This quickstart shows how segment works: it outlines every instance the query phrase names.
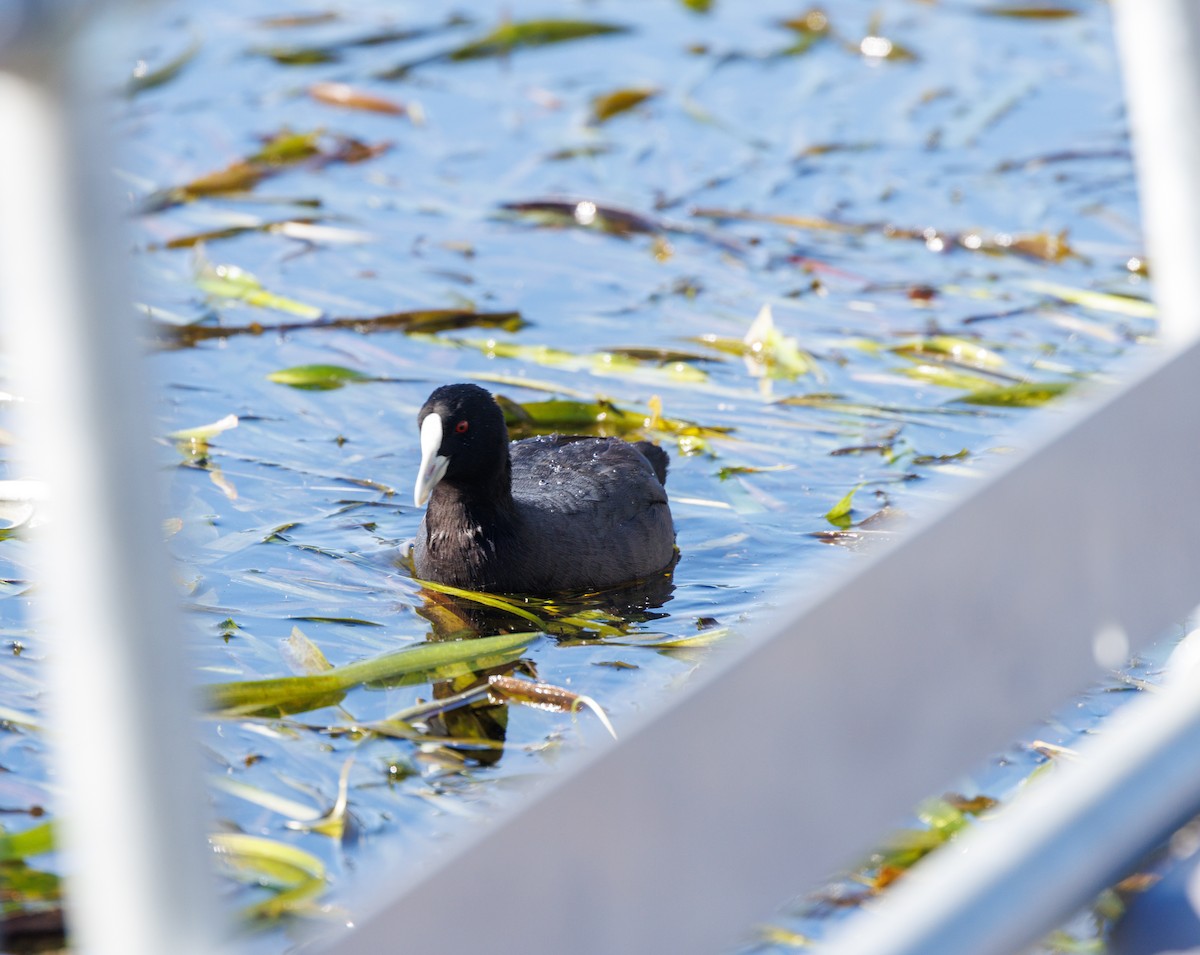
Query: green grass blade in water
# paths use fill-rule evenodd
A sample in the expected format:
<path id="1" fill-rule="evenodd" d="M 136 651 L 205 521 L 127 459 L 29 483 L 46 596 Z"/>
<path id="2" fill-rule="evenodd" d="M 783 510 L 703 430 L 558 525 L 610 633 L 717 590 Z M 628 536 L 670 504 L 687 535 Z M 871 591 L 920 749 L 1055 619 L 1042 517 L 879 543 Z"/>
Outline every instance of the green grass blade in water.
<path id="1" fill-rule="evenodd" d="M 331 390 L 339 388 L 348 382 L 360 382 L 370 380 L 368 376 L 355 370 L 341 366 L 325 364 L 311 364 L 286 368 L 267 374 L 267 379 L 273 382 L 307 390 Z"/>
<path id="2" fill-rule="evenodd" d="M 479 39 L 470 42 L 450 52 L 447 58 L 456 61 L 476 59 L 504 55 L 517 48 L 542 46 L 598 36 L 628 32 L 628 28 L 622 25 L 578 20 L 552 19 L 539 19 L 526 21 L 505 23 Z"/>
<path id="3" fill-rule="evenodd" d="M 971 391 L 972 393 L 989 390 L 995 387 L 994 381 L 979 375 L 932 363 L 922 362 L 898 370 L 905 376 L 939 386 Z"/>
<path id="4" fill-rule="evenodd" d="M 268 711 L 297 712 L 337 702 L 345 691 L 359 684 L 433 672 L 451 665 L 468 663 L 496 656 L 509 656 L 522 650 L 541 634 L 527 632 L 443 643 L 426 643 L 334 668 L 319 674 L 213 684 L 203 687 L 205 709 L 246 714 Z"/>
<path id="5" fill-rule="evenodd" d="M 594 97 L 591 104 L 591 122 L 597 125 L 602 124 L 615 117 L 634 108 L 659 94 L 658 89 L 647 87 L 630 87 L 619 89 Z"/>
<path id="6" fill-rule="evenodd" d="M 437 582 L 414 579 L 422 588 L 464 599 L 513 614 L 527 620 L 542 631 L 546 630 L 546 624 L 537 616 L 519 605 L 513 600 L 484 592 L 460 588 Z"/>
<path id="7" fill-rule="evenodd" d="M 856 485 L 833 506 L 825 515 L 826 519 L 836 527 L 846 528 L 852 525 L 850 515 L 852 510 L 854 494 L 865 485 L 861 483 Z"/>
<path id="8" fill-rule="evenodd" d="M 1012 385 L 975 390 L 954 400 L 958 402 L 976 405 L 1010 407 L 1035 407 L 1043 405 L 1067 391 L 1074 383 L 1065 381 L 1056 382 L 1024 382 Z"/>
<path id="9" fill-rule="evenodd" d="M 53 851 L 55 847 L 54 823 L 45 822 L 19 833 L 11 834 L 0 832 L 0 862 L 11 862 Z"/>
<path id="10" fill-rule="evenodd" d="M 252 274 L 232 265 L 211 265 L 205 262 L 195 280 L 196 286 L 212 298 L 241 301 L 251 306 L 284 312 L 308 320 L 320 318 L 323 314 L 322 309 L 267 291 Z"/>
<path id="11" fill-rule="evenodd" d="M 193 37 L 191 43 L 177 56 L 158 67 L 151 69 L 144 60 L 138 60 L 131 75 L 125 85 L 125 95 L 132 97 L 140 93 L 163 85 L 174 79 L 192 60 L 202 47 L 199 37 Z"/>
<path id="12" fill-rule="evenodd" d="M 250 906 L 242 911 L 242 917 L 249 920 L 278 918 L 289 912 L 303 910 L 305 904 L 322 892 L 326 884 L 326 869 L 319 858 L 290 844 L 266 838 L 239 833 L 217 833 L 210 836 L 209 840 L 222 867 L 232 876 L 242 881 L 282 890 L 276 896 Z"/>
<path id="13" fill-rule="evenodd" d="M 1125 315 L 1129 317 L 1150 319 L 1156 317 L 1157 311 L 1153 302 L 1128 296 L 1076 288 L 1056 283 L 1036 280 L 1031 280 L 1023 283 L 1025 287 L 1032 291 L 1089 309 Z"/>

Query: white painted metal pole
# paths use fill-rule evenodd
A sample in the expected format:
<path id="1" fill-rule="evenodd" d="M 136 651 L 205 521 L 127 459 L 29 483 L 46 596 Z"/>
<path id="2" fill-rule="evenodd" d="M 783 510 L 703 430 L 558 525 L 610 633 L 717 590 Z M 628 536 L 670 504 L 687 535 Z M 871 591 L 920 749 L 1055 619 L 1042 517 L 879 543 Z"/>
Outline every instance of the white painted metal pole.
<path id="1" fill-rule="evenodd" d="M 411 867 L 374 878 L 397 894 L 327 955 L 385 955 L 400 936 L 413 951 L 459 950 L 530 955 L 568 951 L 582 955 L 724 952 L 777 905 L 852 862 L 920 801 L 1008 743 L 1144 640 L 1185 616 L 1196 605 L 1200 538 L 1189 523 L 1162 520 L 1161 501 L 1200 469 L 1200 401 L 1182 402 L 1169 417 L 1162 411 L 1200 383 L 1200 344 L 1174 356 L 1163 355 L 1120 389 L 1041 419 L 1046 435 L 966 497 L 830 586 L 784 609 L 741 647 L 730 648 L 624 738 L 419 872 Z M 536 927 L 519 918 L 528 900 L 536 900 Z M 1071 912 L 1066 891 L 1058 896 L 1064 914 Z"/>
<path id="2" fill-rule="evenodd" d="M 961 952 L 1001 955 L 1023 948 L 1122 875 L 1152 846 L 1200 810 L 1200 687 L 1194 679 L 1109 721 L 1082 766 L 1064 769 L 1061 776 L 1022 798 L 996 821 L 961 841 L 961 853 L 934 858 L 888 896 L 873 915 L 859 919 L 826 950 L 830 955 L 937 955 Z M 1160 335 L 1168 347 L 1182 347 L 1200 337 L 1200 5 L 1193 0 L 1119 0 L 1114 5 L 1136 159 L 1145 233 L 1160 315 Z M 1197 404 L 1200 379 L 1192 379 L 1145 414 L 1170 421 L 1180 403 Z M 1114 433 L 1114 454 L 1128 452 L 1123 436 Z M 1178 556 L 1166 548 L 1154 556 L 1165 564 Z M 1183 470 L 1176 480 L 1194 482 L 1196 472 Z"/>
<path id="3" fill-rule="evenodd" d="M 1175 346 L 1200 336 L 1200 4 L 1192 0 L 1115 0 L 1113 5 L 1137 170 L 1143 223 L 1158 305 L 1162 338 Z"/>
<path id="4" fill-rule="evenodd" d="M 1200 683 L 1194 680 L 1138 701 L 1106 720 L 1101 734 L 1080 747 L 1080 762 L 1060 764 L 1052 777 L 1040 781 L 992 819 L 981 823 L 946 849 L 918 865 L 902 882 L 892 888 L 875 910 L 860 917 L 820 949 L 822 955 L 1011 955 L 1028 947 L 1127 874 L 1137 861 L 1200 811 Z"/>
<path id="5" fill-rule="evenodd" d="M 28 475 L 48 482 L 51 496 L 34 537 L 37 560 L 36 616 L 48 647 L 46 664 L 60 795 L 56 810 L 68 873 L 67 912 L 73 951 L 91 955 L 197 955 L 214 951 L 219 930 L 204 825 L 207 815 L 183 648 L 185 640 L 165 553 L 160 489 L 153 477 L 144 362 L 135 344 L 133 312 L 122 282 L 124 241 L 105 197 L 114 194 L 99 120 L 86 129 L 72 104 L 63 68 L 74 60 L 62 36 L 52 36 L 54 5 L 25 5 L 37 28 L 0 51 L 0 119 L 5 143 L 0 155 L 0 330 L 14 373 L 13 389 L 28 400 L 15 428 Z"/>

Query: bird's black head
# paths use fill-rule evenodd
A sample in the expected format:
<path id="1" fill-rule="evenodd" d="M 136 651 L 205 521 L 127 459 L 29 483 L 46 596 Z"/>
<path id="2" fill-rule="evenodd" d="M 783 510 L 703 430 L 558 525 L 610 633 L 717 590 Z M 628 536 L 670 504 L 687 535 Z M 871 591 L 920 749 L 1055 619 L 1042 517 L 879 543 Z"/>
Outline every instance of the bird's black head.
<path id="1" fill-rule="evenodd" d="M 422 458 L 414 492 L 415 503 L 420 507 L 427 501 L 435 486 L 441 481 L 503 494 L 510 491 L 510 472 L 507 429 L 502 411 L 488 391 L 473 384 L 454 384 L 437 388 L 428 398 L 418 414 Z"/>

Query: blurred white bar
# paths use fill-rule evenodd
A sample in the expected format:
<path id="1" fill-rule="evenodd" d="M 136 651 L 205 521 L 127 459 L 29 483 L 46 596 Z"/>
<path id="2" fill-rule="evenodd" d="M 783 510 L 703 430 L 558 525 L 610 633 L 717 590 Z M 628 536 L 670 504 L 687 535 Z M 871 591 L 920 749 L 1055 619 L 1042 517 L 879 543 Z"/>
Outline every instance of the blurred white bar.
<path id="1" fill-rule="evenodd" d="M 206 804 L 183 650 L 186 638 L 176 604 L 160 525 L 165 513 L 153 468 L 144 363 L 135 343 L 133 312 L 122 285 L 125 243 L 109 200 L 114 197 L 100 108 L 86 127 L 70 99 L 65 72 L 74 57 L 62 34 L 39 46 L 56 28 L 53 4 L 25 5 L 41 36 L 22 36 L 20 49 L 0 49 L 0 237 L 0 329 L 17 391 L 29 400 L 13 415 L 24 476 L 45 481 L 51 489 L 43 524 L 32 534 L 37 562 L 35 620 L 48 645 L 46 670 L 61 796 L 55 806 L 68 874 L 68 916 L 73 951 L 87 955 L 198 955 L 215 951 L 219 930 L 205 836 Z"/>
<path id="2" fill-rule="evenodd" d="M 1113 4 L 1137 169 L 1143 222 L 1163 338 L 1172 345 L 1200 336 L 1200 106 L 1200 4 L 1192 0 L 1116 0 Z"/>

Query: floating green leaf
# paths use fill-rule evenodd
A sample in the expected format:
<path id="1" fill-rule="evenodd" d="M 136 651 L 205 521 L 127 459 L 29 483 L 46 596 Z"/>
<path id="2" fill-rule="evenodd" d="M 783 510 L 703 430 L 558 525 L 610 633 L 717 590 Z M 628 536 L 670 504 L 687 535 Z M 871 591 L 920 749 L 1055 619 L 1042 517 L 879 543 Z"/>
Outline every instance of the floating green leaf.
<path id="1" fill-rule="evenodd" d="M 729 466 L 720 468 L 717 473 L 719 480 L 724 481 L 736 475 L 776 472 L 794 470 L 797 465 L 782 463 L 768 466 Z"/>
<path id="2" fill-rule="evenodd" d="M 967 459 L 970 455 L 969 449 L 964 448 L 955 453 L 940 455 L 915 455 L 912 459 L 912 464 L 916 466 L 922 466 L 946 464 Z"/>
<path id="3" fill-rule="evenodd" d="M 615 24 L 580 20 L 548 18 L 504 23 L 482 37 L 457 48 L 446 55 L 448 60 L 459 61 L 506 55 L 519 48 L 543 46 L 599 36 L 627 33 L 630 28 Z"/>
<path id="4" fill-rule="evenodd" d="M 1080 11 L 1075 8 L 1045 3 L 1041 4 L 1015 3 L 991 4 L 978 9 L 978 13 L 985 15 L 1024 19 L 1034 19 L 1043 20 L 1072 18 L 1080 15 Z"/>
<path id="5" fill-rule="evenodd" d="M 212 711 L 250 713 L 267 711 L 296 712 L 337 701 L 345 691 L 359 684 L 428 674 L 455 664 L 474 663 L 496 657 L 510 658 L 528 646 L 540 634 L 528 632 L 469 640 L 415 645 L 377 657 L 348 664 L 314 675 L 212 684 L 203 687 L 206 708 Z"/>
<path id="6" fill-rule="evenodd" d="M 681 362 L 700 363 L 722 362 L 723 359 L 693 351 L 664 347 L 628 346 L 608 349 L 609 353 L 634 359 L 639 361 L 654 362 L 660 364 L 672 364 Z"/>
<path id="7" fill-rule="evenodd" d="M 626 410 L 604 399 L 593 402 L 557 399 L 519 404 L 501 396 L 497 396 L 511 432 L 518 435 L 542 434 L 560 431 L 605 436 L 645 436 L 661 434 L 675 438 L 682 454 L 710 453 L 709 439 L 725 437 L 731 432 L 729 428 L 703 426 L 686 420 L 661 416 L 661 403 L 652 398 L 650 414 Z"/>
<path id="8" fill-rule="evenodd" d="M 647 648 L 661 650 L 701 648 L 711 646 L 729 636 L 733 631 L 728 627 L 714 627 L 691 636 L 673 638 L 651 637 L 643 640 L 632 637 L 626 637 L 616 640 L 607 640 L 605 644 Z"/>
<path id="9" fill-rule="evenodd" d="M 245 161 L 252 163 L 271 165 L 279 165 L 295 163 L 312 157 L 320 152 L 320 141 L 322 133 L 318 130 L 303 132 L 284 130 L 267 139 L 260 150 L 251 156 Z"/>
<path id="10" fill-rule="evenodd" d="M 620 114 L 630 110 L 659 94 L 659 90 L 648 87 L 630 87 L 620 89 L 594 97 L 591 104 L 591 121 L 596 124 L 601 124 Z"/>
<path id="11" fill-rule="evenodd" d="M 279 890 L 279 894 L 243 909 L 242 916 L 248 920 L 273 919 L 288 913 L 304 910 L 309 902 L 324 890 L 326 881 L 325 867 L 317 857 L 292 845 L 275 840 L 239 833 L 216 833 L 208 837 L 221 868 L 240 880 Z"/>
<path id="12" fill-rule="evenodd" d="M 370 377 L 361 372 L 341 366 L 325 364 L 309 364 L 282 369 L 268 374 L 267 379 L 274 382 L 305 390 L 331 390 L 339 388 L 349 382 L 371 381 Z"/>
<path id="13" fill-rule="evenodd" d="M 666 231 L 662 223 L 646 215 L 585 199 L 576 201 L 548 199 L 536 199 L 503 203 L 500 208 L 508 212 L 531 220 L 536 224 L 558 227 L 582 227 L 621 236 L 637 234 L 660 234 Z"/>
<path id="14" fill-rule="evenodd" d="M 55 827 L 52 822 L 45 822 L 15 834 L 0 831 L 0 862 L 11 862 L 50 852 L 56 848 Z"/>
<path id="15" fill-rule="evenodd" d="M 865 484 L 859 483 L 843 496 L 825 515 L 826 519 L 835 526 L 841 528 L 848 528 L 851 524 L 850 516 L 854 496 Z"/>
<path id="16" fill-rule="evenodd" d="M 124 93 L 128 96 L 133 96 L 168 83 L 181 73 L 200 50 L 201 42 L 198 37 L 193 37 L 189 45 L 178 55 L 157 68 L 153 68 L 144 60 L 137 60 L 131 75 L 125 85 Z"/>
<path id="17" fill-rule="evenodd" d="M 862 234 L 872 231 L 874 227 L 869 225 L 846 223 L 819 217 L 764 213 L 760 213 L 746 210 L 737 210 L 707 207 L 697 207 L 690 212 L 693 217 L 719 220 L 765 222 L 792 228 L 848 234 Z"/>
<path id="18" fill-rule="evenodd" d="M 1151 319 L 1156 317 L 1157 311 L 1153 302 L 1129 296 L 1076 288 L 1055 283 L 1037 280 L 1030 280 L 1022 284 L 1031 290 L 1073 304 L 1090 309 L 1121 314 L 1131 317 Z"/>
<path id="19" fill-rule="evenodd" d="M 207 197 L 249 192 L 264 179 L 277 173 L 288 166 L 306 162 L 310 165 L 322 166 L 334 163 L 357 163 L 377 156 L 391 148 L 389 143 L 371 145 L 347 136 L 327 135 L 320 131 L 298 132 L 286 129 L 267 138 L 262 147 L 250 157 L 238 160 L 223 169 L 204 175 L 184 184 L 161 189 L 145 197 L 139 205 L 138 211 L 143 214 L 159 212 L 180 204 Z"/>
<path id="20" fill-rule="evenodd" d="M 537 616 L 523 607 L 514 599 L 484 592 L 455 587 L 450 585 L 432 581 L 416 580 L 423 588 L 447 595 L 464 599 L 513 614 L 526 620 L 542 631 L 547 629 L 546 624 Z"/>
<path id="21" fill-rule="evenodd" d="M 995 385 L 994 380 L 979 375 L 966 372 L 942 365 L 921 362 L 912 366 L 900 369 L 903 375 L 943 387 L 976 391 L 990 388 Z"/>
<path id="22" fill-rule="evenodd" d="M 0 705 L 0 723 L 6 723 L 32 730 L 41 730 L 41 725 L 35 715 Z M 0 531 L 0 535 L 6 530 L 10 531 L 14 528 L 8 528 Z"/>
<path id="23" fill-rule="evenodd" d="M 863 403 L 851 401 L 838 394 L 819 393 L 800 395 L 792 395 L 776 400 L 776 404 L 813 408 L 848 415 L 893 421 L 930 414 L 939 415 L 978 415 L 986 412 L 940 407 L 906 407 Z"/>
<path id="24" fill-rule="evenodd" d="M 663 380 L 678 383 L 700 383 L 708 380 L 708 374 L 703 370 L 683 361 L 660 364 L 648 363 L 616 352 L 602 352 L 579 354 L 543 345 L 506 342 L 491 338 L 486 340 L 472 339 L 456 339 L 451 343 L 477 349 L 491 358 L 498 357 L 525 361 L 549 367 L 588 372 L 598 375 L 617 375 L 634 379 Z"/>
<path id="25" fill-rule="evenodd" d="M 36 925 L 35 932 L 48 940 L 65 935 L 61 905 L 63 894 L 62 882 L 58 874 L 35 869 L 20 861 L 0 863 L 0 884 L 4 902 L 3 915 L 0 919 L 0 930 L 5 932 L 9 951 L 15 952 L 28 950 L 11 947 L 20 931 L 17 927 L 28 917 L 27 925 Z M 57 945 L 51 950 L 59 950 Z"/>
<path id="26" fill-rule="evenodd" d="M 267 291 L 255 276 L 234 265 L 214 265 L 204 262 L 195 280 L 196 286 L 213 298 L 240 301 L 252 306 L 280 311 L 310 319 L 320 318 L 324 312 L 319 308 Z"/>
<path id="27" fill-rule="evenodd" d="M 891 350 L 898 354 L 919 358 L 934 356 L 945 358 L 960 364 L 995 370 L 1004 368 L 1005 362 L 1002 356 L 973 340 L 954 336 L 938 335 L 919 339 L 894 346 Z"/>
<path id="28" fill-rule="evenodd" d="M 322 815 L 320 810 L 307 804 L 279 795 L 257 786 L 253 786 L 227 775 L 210 775 L 207 780 L 211 786 L 228 794 L 299 822 L 304 823 L 317 821 Z"/>
<path id="29" fill-rule="evenodd" d="M 441 62 L 461 62 L 485 58 L 507 56 L 519 48 L 544 46 L 581 39 L 627 32 L 629 28 L 621 25 L 580 20 L 547 18 L 525 21 L 505 22 L 483 36 L 452 49 L 402 63 L 378 74 L 378 78 L 388 80 L 402 79 L 418 67 Z"/>
<path id="30" fill-rule="evenodd" d="M 340 841 L 345 834 L 347 818 L 349 777 L 354 760 L 352 756 L 345 761 L 339 774 L 337 795 L 333 804 L 328 811 L 315 820 L 289 820 L 286 828 L 318 833 Z"/>
<path id="31" fill-rule="evenodd" d="M 741 340 L 706 335 L 692 340 L 724 353 L 741 355 L 751 376 L 762 380 L 779 379 L 793 380 L 799 376 L 811 374 L 823 381 L 824 375 L 815 358 L 799 346 L 796 339 L 780 332 L 774 322 L 770 305 L 764 305 Z"/>
<path id="32" fill-rule="evenodd" d="M 1072 387 L 1073 382 L 1058 381 L 1056 382 L 1024 382 L 1012 385 L 984 388 L 959 397 L 955 401 L 968 404 L 990 406 L 1030 407 L 1043 405 L 1062 394 Z"/>
<path id="33" fill-rule="evenodd" d="M 292 669 L 299 674 L 313 674 L 327 672 L 333 668 L 319 647 L 297 627 L 293 626 L 291 633 L 283 647 L 283 652 Z"/>
<path id="34" fill-rule="evenodd" d="M 303 323 L 256 323 L 244 325 L 157 324 L 155 330 L 166 343 L 179 346 L 191 346 L 201 341 L 244 335 L 259 335 L 269 332 L 286 332 L 301 329 L 349 329 L 365 334 L 379 331 L 400 330 L 407 333 L 431 335 L 439 331 L 472 327 L 500 328 L 512 333 L 527 325 L 519 312 L 478 312 L 471 309 L 429 309 L 400 312 L 374 316 L 323 318 Z"/>
<path id="35" fill-rule="evenodd" d="M 437 28 L 426 27 L 411 29 L 385 29 L 361 36 L 326 44 L 260 47 L 253 49 L 250 53 L 268 57 L 283 65 L 308 65 L 341 61 L 343 52 L 357 48 L 377 46 L 417 39 L 433 33 Z"/>

